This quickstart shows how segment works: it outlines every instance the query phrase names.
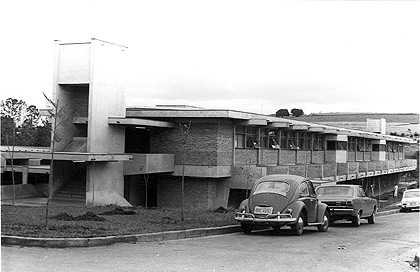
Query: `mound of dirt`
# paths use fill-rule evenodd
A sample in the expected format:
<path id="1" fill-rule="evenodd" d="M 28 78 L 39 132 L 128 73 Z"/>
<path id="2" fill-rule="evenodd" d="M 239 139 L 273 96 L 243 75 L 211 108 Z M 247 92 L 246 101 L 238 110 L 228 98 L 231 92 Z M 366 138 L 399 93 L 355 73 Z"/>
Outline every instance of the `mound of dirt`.
<path id="1" fill-rule="evenodd" d="M 212 212 L 217 213 L 227 213 L 228 211 L 227 209 L 221 206 L 218 207 L 218 208 L 212 211 Z"/>
<path id="2" fill-rule="evenodd" d="M 136 214 L 136 212 L 132 210 L 125 210 L 121 208 L 118 207 L 114 209 L 113 210 L 104 212 L 99 215 L 132 215 Z"/>
<path id="3" fill-rule="evenodd" d="M 85 214 L 78 216 L 75 217 L 67 214 L 68 213 L 61 213 L 55 216 L 51 217 L 53 219 L 65 221 L 105 221 L 106 219 L 102 217 L 99 217 L 99 216 L 92 212 L 86 212 Z"/>

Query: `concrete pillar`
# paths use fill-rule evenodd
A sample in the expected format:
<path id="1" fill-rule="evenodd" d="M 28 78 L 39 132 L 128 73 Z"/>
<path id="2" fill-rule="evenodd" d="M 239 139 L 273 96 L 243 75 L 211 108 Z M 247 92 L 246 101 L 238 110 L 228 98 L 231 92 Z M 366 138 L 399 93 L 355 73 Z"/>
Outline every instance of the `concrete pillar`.
<path id="1" fill-rule="evenodd" d="M 86 205 L 87 207 L 111 205 L 122 206 L 132 206 L 124 197 L 124 187 L 123 166 L 123 162 L 90 162 L 87 166 L 87 177 L 86 200 Z"/>
<path id="2" fill-rule="evenodd" d="M 22 184 L 28 184 L 28 166 L 22 166 Z"/>

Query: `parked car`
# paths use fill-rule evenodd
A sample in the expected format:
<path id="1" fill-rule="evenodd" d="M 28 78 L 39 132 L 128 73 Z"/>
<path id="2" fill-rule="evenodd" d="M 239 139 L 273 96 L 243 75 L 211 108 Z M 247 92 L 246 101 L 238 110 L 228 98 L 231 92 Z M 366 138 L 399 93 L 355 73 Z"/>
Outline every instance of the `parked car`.
<path id="1" fill-rule="evenodd" d="M 358 185 L 332 185 L 328 186 L 320 186 L 316 188 L 316 193 L 320 201 L 328 205 L 330 212 L 330 224 L 333 224 L 335 220 L 345 219 L 352 222 L 352 225 L 356 227 L 360 226 L 361 219 L 367 219 L 369 224 L 374 224 L 378 205 L 376 199 L 368 197 L 362 187 Z"/>
<path id="2" fill-rule="evenodd" d="M 401 201 L 402 202 L 397 204 L 397 207 L 399 207 L 401 212 L 409 211 L 413 209 L 419 209 L 420 205 L 420 189 L 410 189 L 405 191 L 404 190 L 403 196 Z"/>
<path id="3" fill-rule="evenodd" d="M 236 221 L 240 222 L 244 233 L 250 233 L 257 226 L 271 226 L 274 230 L 278 230 L 283 226 L 290 226 L 295 235 L 302 235 L 305 226 L 316 226 L 319 231 L 323 232 L 327 231 L 329 224 L 329 210 L 327 205 L 318 201 L 314 188 L 311 181 L 302 177 L 293 175 L 269 175 L 261 178 L 254 183 L 250 192 L 250 197 L 242 202 L 238 212 L 235 217 Z"/>

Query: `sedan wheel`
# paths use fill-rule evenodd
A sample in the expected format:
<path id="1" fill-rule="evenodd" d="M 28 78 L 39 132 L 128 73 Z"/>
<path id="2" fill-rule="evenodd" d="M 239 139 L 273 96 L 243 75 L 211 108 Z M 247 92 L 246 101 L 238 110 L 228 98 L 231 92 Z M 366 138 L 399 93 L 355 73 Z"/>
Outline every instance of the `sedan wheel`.
<path id="1" fill-rule="evenodd" d="M 302 215 L 303 214 L 300 214 L 298 219 L 296 223 L 295 224 L 291 226 L 292 232 L 293 230 L 294 235 L 299 236 L 303 234 L 304 222 Z"/>
<path id="2" fill-rule="evenodd" d="M 376 220 L 376 207 L 375 207 L 373 212 L 372 214 L 368 219 L 368 223 L 371 224 L 375 224 Z"/>
<path id="3" fill-rule="evenodd" d="M 318 230 L 318 231 L 322 232 L 326 232 L 328 230 L 329 224 L 329 214 L 326 210 L 323 217 L 323 219 L 322 224 L 317 226 Z"/>
<path id="4" fill-rule="evenodd" d="M 360 225 L 361 218 L 360 217 L 360 213 L 358 213 L 352 220 L 352 225 L 355 227 L 359 227 Z"/>

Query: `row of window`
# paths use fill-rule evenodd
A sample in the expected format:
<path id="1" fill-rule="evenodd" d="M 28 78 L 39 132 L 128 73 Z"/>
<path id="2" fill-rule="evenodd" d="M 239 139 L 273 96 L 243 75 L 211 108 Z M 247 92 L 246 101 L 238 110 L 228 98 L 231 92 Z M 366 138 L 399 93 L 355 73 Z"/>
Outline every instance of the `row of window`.
<path id="1" fill-rule="evenodd" d="M 235 133 L 235 148 L 252 148 L 275 149 L 289 149 L 312 150 L 337 150 L 360 151 L 377 151 L 402 152 L 403 148 L 403 144 L 396 142 L 389 142 L 385 145 L 373 144 L 371 139 L 356 137 L 348 137 L 348 141 L 325 141 L 325 134 L 298 131 L 294 131 L 283 129 L 259 129 L 258 127 L 246 126 L 236 126 Z"/>

